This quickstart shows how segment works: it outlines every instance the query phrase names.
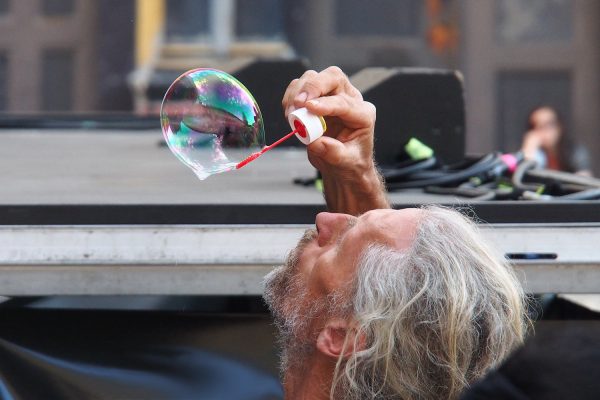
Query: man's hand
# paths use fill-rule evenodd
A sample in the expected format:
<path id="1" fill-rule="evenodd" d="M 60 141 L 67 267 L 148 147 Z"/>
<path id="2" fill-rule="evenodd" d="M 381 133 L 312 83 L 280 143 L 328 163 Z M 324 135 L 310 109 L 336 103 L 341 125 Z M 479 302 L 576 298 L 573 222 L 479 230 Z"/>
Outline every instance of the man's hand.
<path id="1" fill-rule="evenodd" d="M 372 104 L 364 101 L 360 92 L 352 86 L 347 77 L 338 67 L 330 67 L 320 72 L 308 71 L 290 83 L 284 95 L 282 102 L 286 116 L 296 109 L 306 107 L 310 112 L 324 117 L 327 124 L 326 135 L 307 146 L 308 157 L 312 165 L 320 171 L 323 177 L 326 201 L 330 211 L 356 215 L 377 208 L 389 208 L 383 183 L 374 163 L 373 156 L 374 129 L 376 113 L 375 108 Z"/>

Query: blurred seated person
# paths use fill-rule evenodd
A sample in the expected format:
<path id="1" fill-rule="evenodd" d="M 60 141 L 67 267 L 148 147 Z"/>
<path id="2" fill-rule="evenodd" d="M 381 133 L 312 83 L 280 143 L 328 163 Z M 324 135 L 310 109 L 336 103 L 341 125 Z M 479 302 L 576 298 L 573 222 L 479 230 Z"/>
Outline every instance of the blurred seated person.
<path id="1" fill-rule="evenodd" d="M 565 125 L 555 108 L 548 106 L 541 106 L 536 108 L 529 114 L 527 122 L 527 131 L 524 136 L 521 150 L 526 160 L 533 160 L 542 168 L 557 170 L 588 176 L 592 176 L 589 155 L 586 149 L 582 145 L 575 143 L 566 131 Z"/>
<path id="2" fill-rule="evenodd" d="M 440 207 L 391 209 L 381 177 L 375 165 L 373 155 L 376 109 L 367 102 L 339 68 L 332 67 L 320 72 L 308 71 L 290 84 L 284 96 L 283 106 L 287 114 L 301 107 L 326 118 L 328 133 L 307 147 L 308 160 L 321 172 L 328 211 L 316 215 L 315 229 L 309 229 L 282 266 L 275 269 L 266 277 L 264 297 L 273 314 L 281 348 L 281 365 L 285 398 L 291 399 L 457 399 L 466 388 L 505 359 L 522 342 L 527 327 L 522 288 L 506 259 L 486 242 L 473 222 L 456 211 Z"/>

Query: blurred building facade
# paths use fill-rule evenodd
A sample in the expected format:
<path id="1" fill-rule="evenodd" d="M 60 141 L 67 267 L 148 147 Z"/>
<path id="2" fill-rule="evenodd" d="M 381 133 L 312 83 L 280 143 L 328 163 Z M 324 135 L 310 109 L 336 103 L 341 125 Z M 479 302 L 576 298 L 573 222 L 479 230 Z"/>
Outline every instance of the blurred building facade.
<path id="1" fill-rule="evenodd" d="M 350 72 L 366 66 L 425 66 L 458 69 L 464 74 L 467 106 L 467 151 L 484 152 L 493 149 L 513 151 L 519 148 L 529 110 L 544 103 L 556 107 L 568 122 L 570 133 L 593 152 L 600 148 L 600 53 L 600 26 L 596 23 L 600 15 L 600 2 L 591 0 L 426 0 L 377 0 L 368 2 L 359 0 L 310 0 L 301 5 L 291 5 L 290 16 L 294 46 L 317 68 L 337 63 Z"/>
<path id="2" fill-rule="evenodd" d="M 0 0 L 0 112 L 25 113 L 104 110 L 129 110 L 132 105 L 126 79 L 127 75 L 134 67 L 132 53 L 134 48 L 133 29 L 134 3 L 130 1 L 110 0 L 95 1 L 81 0 Z"/>
<path id="3" fill-rule="evenodd" d="M 162 69 L 184 70 L 196 66 L 212 66 L 227 69 L 256 57 L 267 58 L 305 57 L 314 69 L 338 64 L 350 74 L 368 66 L 422 66 L 459 69 L 465 76 L 468 148 L 472 152 L 484 152 L 493 149 L 516 150 L 519 146 L 527 113 L 534 106 L 547 103 L 559 109 L 569 122 L 571 133 L 593 151 L 600 148 L 600 47 L 596 44 L 600 38 L 600 1 L 590 0 L 304 0 L 0 0 L 0 110 L 7 112 L 140 110 L 144 108 L 143 99 L 144 85 L 154 71 Z"/>

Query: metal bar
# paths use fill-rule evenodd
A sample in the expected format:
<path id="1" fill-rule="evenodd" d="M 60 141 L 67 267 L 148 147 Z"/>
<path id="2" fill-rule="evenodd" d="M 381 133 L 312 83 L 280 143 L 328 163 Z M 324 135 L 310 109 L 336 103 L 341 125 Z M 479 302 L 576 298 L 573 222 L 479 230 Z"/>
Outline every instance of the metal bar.
<path id="1" fill-rule="evenodd" d="M 182 295 L 186 294 L 257 295 L 262 291 L 261 279 L 273 266 L 281 263 L 287 253 L 295 244 L 307 225 L 163 225 L 69 226 L 51 225 L 47 226 L 0 226 L 0 295 L 12 296 L 55 295 L 134 295 L 149 294 Z M 521 261 L 515 264 L 528 291 L 539 293 L 600 293 L 600 227 L 596 224 L 542 225 L 506 224 L 502 225 L 481 225 L 481 232 L 504 253 L 556 253 L 557 259 L 534 262 Z"/>
<path id="2" fill-rule="evenodd" d="M 585 294 L 600 293 L 600 263 L 552 263 L 524 262 L 515 265 L 517 273 L 522 282 L 525 289 L 528 293 L 546 293 Z"/>
<path id="3" fill-rule="evenodd" d="M 273 266 L 267 265 L 204 265 L 200 266 L 186 265 L 154 265 L 150 266 L 132 265 L 97 265 L 39 266 L 6 265 L 0 267 L 0 293 L 5 296 L 93 295 L 260 295 L 263 289 L 262 280 Z M 517 274 L 523 283 L 526 291 L 530 293 L 600 293 L 600 268 L 598 264 L 531 263 L 516 264 Z"/>
<path id="4" fill-rule="evenodd" d="M 183 264 L 208 265 L 235 264 L 239 265 L 254 264 L 271 264 L 280 263 L 287 251 L 293 247 L 304 231 L 304 226 L 280 226 L 86 226 L 26 226 L 0 227 L 0 264 L 39 264 L 54 265 L 77 264 L 81 265 L 114 264 L 132 264 L 136 265 L 159 264 L 179 265 Z"/>
<path id="5" fill-rule="evenodd" d="M 134 264 L 138 265 L 157 264 L 191 264 L 195 265 L 210 264 L 280 264 L 287 253 L 296 243 L 308 225 L 211 225 L 123 226 L 0 226 L 0 264 Z M 556 253 L 558 262 L 566 263 L 579 262 L 600 262 L 600 228 L 598 224 L 544 225 L 485 225 L 481 226 L 481 232 L 504 253 Z"/>
<path id="6" fill-rule="evenodd" d="M 154 265 L 150 266 L 134 265 L 96 265 L 38 266 L 0 266 L 0 294 L 7 296 L 90 295 L 258 295 L 262 293 L 262 279 L 272 267 L 263 265 L 204 265 L 200 266 L 184 265 Z"/>

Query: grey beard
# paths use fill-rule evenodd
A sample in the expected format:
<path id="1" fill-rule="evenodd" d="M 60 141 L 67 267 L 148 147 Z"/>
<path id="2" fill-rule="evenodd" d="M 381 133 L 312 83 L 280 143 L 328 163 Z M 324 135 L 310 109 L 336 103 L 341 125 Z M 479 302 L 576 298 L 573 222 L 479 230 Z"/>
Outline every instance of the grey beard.
<path id="1" fill-rule="evenodd" d="M 298 272 L 299 258 L 305 247 L 318 236 L 316 230 L 312 229 L 306 231 L 296 247 L 289 253 L 284 265 L 277 267 L 264 278 L 265 288 L 263 296 L 272 313 L 277 331 L 277 339 L 280 349 L 280 368 L 283 375 L 290 370 L 299 370 L 304 366 L 305 362 L 315 351 L 315 345 L 318 333 L 314 331 L 313 323 L 316 318 L 332 316 L 346 317 L 351 313 L 352 305 L 348 300 L 348 288 L 344 288 L 328 295 L 326 299 L 318 300 L 310 300 L 308 296 L 308 288 Z"/>
<path id="2" fill-rule="evenodd" d="M 314 350 L 314 342 L 310 330 L 310 321 L 324 309 L 321 304 L 309 304 L 308 296 L 308 289 L 306 283 L 302 281 L 297 271 L 298 267 L 299 257 L 304 249 L 317 235 L 316 230 L 307 230 L 295 249 L 290 252 L 284 265 L 277 267 L 264 278 L 265 288 L 263 297 L 273 314 L 274 322 L 278 332 L 277 340 L 281 350 L 280 366 L 282 373 L 292 368 L 302 365 Z"/>

